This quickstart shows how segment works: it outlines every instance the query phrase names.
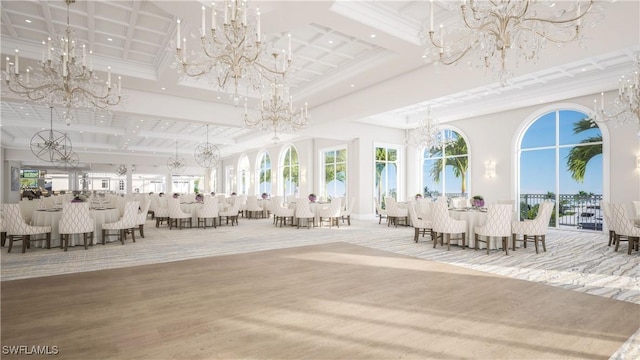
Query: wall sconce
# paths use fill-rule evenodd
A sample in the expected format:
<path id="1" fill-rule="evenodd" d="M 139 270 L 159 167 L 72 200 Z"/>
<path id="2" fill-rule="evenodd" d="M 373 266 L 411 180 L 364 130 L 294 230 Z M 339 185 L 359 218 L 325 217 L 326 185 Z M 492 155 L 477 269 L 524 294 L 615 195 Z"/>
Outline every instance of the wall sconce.
<path id="1" fill-rule="evenodd" d="M 496 166 L 494 162 L 492 161 L 488 161 L 486 162 L 485 163 L 485 176 L 489 178 L 494 178 L 496 174 Z"/>

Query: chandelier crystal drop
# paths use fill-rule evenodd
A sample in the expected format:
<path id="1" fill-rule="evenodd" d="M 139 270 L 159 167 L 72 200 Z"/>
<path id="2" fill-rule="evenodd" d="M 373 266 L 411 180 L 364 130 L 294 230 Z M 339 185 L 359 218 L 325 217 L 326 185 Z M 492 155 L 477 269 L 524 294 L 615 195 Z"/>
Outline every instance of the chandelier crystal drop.
<path id="1" fill-rule="evenodd" d="M 196 78 L 207 77 L 223 91 L 233 92 L 235 106 L 239 101 L 238 88 L 244 85 L 257 89 L 265 80 L 274 81 L 285 76 L 291 65 L 291 36 L 288 34 L 288 47 L 281 65 L 273 67 L 266 65 L 263 61 L 266 56 L 266 46 L 261 34 L 260 15 L 259 8 L 254 12 L 250 10 L 246 0 L 227 0 L 212 6 L 209 12 L 206 7 L 202 5 L 202 19 L 200 29 L 200 49 L 188 53 L 186 48 L 187 38 L 181 38 L 181 20 L 177 19 L 177 26 L 175 48 L 176 61 L 173 65 L 184 76 Z"/>
<path id="2" fill-rule="evenodd" d="M 427 115 L 423 118 L 420 119 L 418 127 L 414 129 L 407 129 L 405 136 L 405 145 L 418 147 L 421 148 L 432 148 L 438 144 L 440 137 L 440 128 L 438 119 L 431 114 L 431 107 L 429 106 L 427 110 Z"/>
<path id="3" fill-rule="evenodd" d="M 30 142 L 30 147 L 32 152 L 38 159 L 49 162 L 53 162 L 57 159 L 60 159 L 64 157 L 72 151 L 72 146 L 71 141 L 66 134 L 55 130 L 53 130 L 53 107 L 50 107 L 50 129 L 37 132 L 32 138 Z"/>
<path id="4" fill-rule="evenodd" d="M 605 109 L 605 100 L 604 93 L 601 93 L 599 105 L 597 99 L 594 100 L 593 120 L 597 122 L 611 122 L 618 126 L 623 126 L 633 124 L 640 124 L 640 53 L 636 53 L 633 68 L 628 75 L 620 77 L 618 85 L 618 93 L 614 100 L 609 104 L 607 109 Z"/>
<path id="5" fill-rule="evenodd" d="M 74 33 L 69 24 L 69 6 L 76 0 L 65 0 L 67 7 L 67 21 L 65 33 L 61 35 L 54 35 L 42 42 L 42 56 L 36 67 L 37 72 L 29 68 L 21 69 L 19 64 L 20 60 L 19 50 L 16 49 L 13 63 L 6 56 L 5 71 L 5 80 L 9 90 L 35 102 L 50 105 L 61 105 L 67 108 L 67 116 L 64 121 L 70 126 L 71 120 L 71 109 L 78 108 L 85 108 L 95 110 L 102 110 L 121 102 L 121 77 L 119 76 L 116 88 L 111 80 L 111 70 L 109 66 L 106 82 L 98 78 L 93 70 L 93 55 L 91 50 L 74 38 Z"/>
<path id="6" fill-rule="evenodd" d="M 168 160 L 167 165 L 167 167 L 171 174 L 179 174 L 183 173 L 186 169 L 186 162 L 184 158 L 178 156 L 178 144 L 176 140 L 176 149 L 175 156 L 171 156 Z"/>
<path id="7" fill-rule="evenodd" d="M 199 144 L 196 148 L 194 156 L 197 163 L 201 166 L 205 168 L 211 168 L 217 165 L 219 161 L 220 157 L 220 153 L 218 147 L 213 144 L 209 143 L 209 136 L 208 123 L 207 126 L 207 140 L 205 144 Z"/>
<path id="8" fill-rule="evenodd" d="M 279 142 L 278 133 L 290 133 L 305 127 L 309 124 L 308 105 L 305 101 L 304 107 L 296 108 L 293 104 L 293 98 L 289 91 L 288 87 L 281 83 L 274 83 L 269 85 L 271 90 L 268 94 L 263 94 L 260 103 L 259 116 L 254 119 L 249 118 L 247 100 L 245 97 L 245 107 L 244 122 L 245 126 L 253 128 L 258 128 L 263 131 L 273 131 L 274 135 L 272 141 Z"/>
<path id="9" fill-rule="evenodd" d="M 441 24 L 434 31 L 434 1 L 430 0 L 429 18 L 419 35 L 426 48 L 423 54 L 424 61 L 447 65 L 455 64 L 466 58 L 470 67 L 480 67 L 491 71 L 504 86 L 513 74 L 512 69 L 518 66 L 519 61 L 534 62 L 538 60 L 542 49 L 551 43 L 558 46 L 581 39 L 583 28 L 594 24 L 603 17 L 602 12 L 591 0 L 558 1 L 552 2 L 533 0 L 463 0 L 458 9 L 457 23 L 446 27 Z"/>

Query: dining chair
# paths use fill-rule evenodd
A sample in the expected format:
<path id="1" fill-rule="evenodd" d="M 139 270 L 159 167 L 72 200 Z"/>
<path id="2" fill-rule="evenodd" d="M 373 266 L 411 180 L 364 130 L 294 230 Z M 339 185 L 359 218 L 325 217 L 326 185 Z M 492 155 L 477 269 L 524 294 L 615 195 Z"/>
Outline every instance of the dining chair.
<path id="1" fill-rule="evenodd" d="M 8 252 L 11 252 L 14 241 L 22 241 L 22 253 L 25 253 L 31 242 L 42 240 L 31 236 L 45 234 L 47 249 L 50 249 L 51 237 L 51 226 L 31 226 L 25 222 L 22 216 L 19 204 L 4 204 L 3 207 L 4 223 L 6 234 L 9 240 Z"/>
<path id="2" fill-rule="evenodd" d="M 290 219 L 292 225 L 294 221 L 295 209 L 286 207 L 284 207 L 281 201 L 276 201 L 277 199 L 272 202 L 272 208 L 274 216 L 274 224 L 276 227 L 279 223 L 281 227 L 287 223 L 287 219 Z M 304 199 L 307 201 L 309 200 Z M 274 197 L 277 198 L 279 197 Z"/>
<path id="3" fill-rule="evenodd" d="M 314 228 L 315 226 L 315 215 L 311 210 L 309 202 L 307 198 L 298 198 L 296 201 L 296 206 L 294 214 L 294 217 L 297 223 L 297 228 L 299 228 L 303 219 L 306 220 L 306 224 L 308 229 L 310 228 L 310 220 Z"/>
<path id="4" fill-rule="evenodd" d="M 544 201 L 539 204 L 538 212 L 535 218 L 530 220 L 526 219 L 522 221 L 512 221 L 511 226 L 513 252 L 516 250 L 516 243 L 521 240 L 525 249 L 527 246 L 527 242 L 533 242 L 537 253 L 539 253 L 538 241 L 540 241 L 545 252 L 546 252 L 546 233 L 548 229 L 550 219 L 552 215 L 555 203 L 551 201 Z M 517 235 L 523 235 L 523 239 L 518 239 Z M 530 239 L 531 235 L 534 239 Z"/>
<path id="5" fill-rule="evenodd" d="M 342 210 L 341 211 L 340 217 L 341 217 L 343 224 L 346 216 L 347 223 L 350 227 L 351 223 L 350 220 L 356 200 L 356 197 L 350 197 L 349 201 L 346 207 L 344 205 Z"/>
<path id="6" fill-rule="evenodd" d="M 204 202 L 201 208 L 197 212 L 197 226 L 199 229 L 201 222 L 206 230 L 207 224 L 207 220 L 212 219 L 213 227 L 217 228 L 216 221 L 219 217 L 218 199 L 214 197 L 208 196 L 204 198 Z"/>
<path id="7" fill-rule="evenodd" d="M 317 209 L 317 214 L 319 218 L 319 226 L 321 227 L 323 223 L 324 219 L 326 219 L 330 227 L 335 224 L 339 228 L 339 223 L 340 215 L 342 204 L 342 198 L 338 197 L 333 199 L 332 200 L 328 208 L 323 208 Z"/>
<path id="8" fill-rule="evenodd" d="M 433 203 L 433 201 L 429 198 L 424 198 L 416 201 L 416 208 L 415 206 L 416 213 L 419 218 L 426 219 L 430 219 L 431 217 L 431 207 Z"/>
<path id="9" fill-rule="evenodd" d="M 88 239 L 90 239 L 89 244 L 93 247 L 95 227 L 95 221 L 91 216 L 89 210 L 89 203 L 83 202 L 85 203 L 65 203 L 63 206 L 62 215 L 59 222 L 58 231 L 60 235 L 60 248 L 67 252 L 71 234 L 83 234 L 84 249 L 88 250 Z"/>
<path id="10" fill-rule="evenodd" d="M 471 207 L 470 204 L 469 200 L 465 197 L 455 197 L 451 199 L 451 207 L 456 209 L 467 208 Z"/>
<path id="11" fill-rule="evenodd" d="M 636 227 L 633 220 L 628 215 L 624 205 L 619 203 L 613 203 L 611 206 L 611 212 L 615 226 L 616 242 L 615 251 L 617 251 L 622 237 L 626 237 L 628 242 L 628 254 L 631 255 L 633 249 L 637 250 L 640 243 L 640 227 Z"/>
<path id="12" fill-rule="evenodd" d="M 168 226 L 169 220 L 169 216 L 168 207 L 167 203 L 168 199 L 167 197 L 158 197 L 156 200 L 156 207 L 154 213 L 155 218 L 156 222 L 156 228 L 160 227 L 166 221 Z"/>
<path id="13" fill-rule="evenodd" d="M 435 233 L 434 244 L 435 249 L 439 238 L 442 246 L 445 242 L 446 239 L 447 250 L 450 250 L 451 235 L 457 234 L 461 234 L 462 246 L 463 250 L 466 246 L 466 240 L 467 222 L 464 220 L 456 220 L 450 217 L 448 211 L 447 204 L 443 202 L 435 202 L 432 207 L 432 231 Z"/>
<path id="14" fill-rule="evenodd" d="M 137 220 L 138 230 L 141 237 L 144 238 L 144 226 L 146 222 L 150 205 L 150 199 L 143 197 L 140 201 L 140 208 L 137 215 Z"/>
<path id="15" fill-rule="evenodd" d="M 226 225 L 227 223 L 228 225 L 230 220 L 233 227 L 235 223 L 238 226 L 238 221 L 240 210 L 242 203 L 242 198 L 237 196 L 232 198 L 232 203 L 229 207 L 222 211 L 219 211 L 219 215 L 220 219 L 219 224 L 222 224 L 222 220 L 224 217 Z"/>
<path id="16" fill-rule="evenodd" d="M 387 215 L 388 221 L 387 225 L 394 224 L 397 228 L 398 222 L 402 221 L 406 225 L 408 225 L 408 210 L 405 208 L 400 208 L 395 198 L 391 197 L 385 197 L 385 202 L 387 206 Z"/>
<path id="17" fill-rule="evenodd" d="M 492 237 L 500 237 L 502 241 L 502 247 L 508 256 L 509 239 L 512 234 L 511 230 L 512 208 L 512 204 L 493 204 L 488 206 L 487 213 L 487 220 L 484 225 L 474 227 L 475 241 L 475 249 L 479 250 L 479 242 L 482 242 L 486 244 L 487 254 L 490 254 L 491 247 L 490 241 Z"/>
<path id="18" fill-rule="evenodd" d="M 256 196 L 248 196 L 246 202 L 244 211 L 246 215 L 246 217 L 251 218 L 252 218 L 255 214 L 256 218 L 261 217 L 263 217 L 264 211 L 262 207 L 258 205 L 258 200 Z"/>
<path id="19" fill-rule="evenodd" d="M 183 212 L 180 207 L 180 203 L 178 199 L 168 199 L 167 203 L 168 207 L 168 221 L 170 231 L 174 226 L 181 230 L 185 224 L 189 223 L 188 224 L 191 229 L 192 225 L 192 215 L 188 213 Z"/>
<path id="20" fill-rule="evenodd" d="M 605 224 L 608 229 L 608 247 L 615 243 L 615 225 L 611 213 L 611 205 L 608 201 L 602 200 L 600 202 L 600 206 L 602 210 Z"/>
<path id="21" fill-rule="evenodd" d="M 388 221 L 386 209 L 382 209 L 381 205 L 378 199 L 379 198 L 374 197 L 375 206 L 377 214 L 379 218 L 379 224 L 381 224 L 382 217 L 383 218 L 387 218 L 387 222 Z"/>
<path id="22" fill-rule="evenodd" d="M 117 236 L 120 241 L 124 246 L 127 230 L 131 233 L 133 241 L 135 243 L 135 235 L 134 230 L 138 225 L 138 217 L 139 201 L 130 201 L 125 203 L 123 216 L 118 221 L 110 223 L 104 223 L 102 226 L 102 244 L 104 245 L 108 236 Z M 109 233 L 113 230 L 117 230 L 117 233 Z"/>
<path id="23" fill-rule="evenodd" d="M 409 215 L 411 219 L 412 226 L 414 227 L 414 242 L 418 243 L 420 232 L 422 232 L 423 238 L 428 230 L 429 233 L 432 240 L 434 240 L 435 236 L 432 227 L 432 223 L 430 219 L 424 218 L 419 218 L 416 210 L 416 206 L 419 206 L 417 201 L 415 204 L 409 204 L 408 209 Z"/>
<path id="24" fill-rule="evenodd" d="M 632 205 L 634 213 L 633 216 L 636 219 L 640 219 L 640 201 L 632 201 Z"/>

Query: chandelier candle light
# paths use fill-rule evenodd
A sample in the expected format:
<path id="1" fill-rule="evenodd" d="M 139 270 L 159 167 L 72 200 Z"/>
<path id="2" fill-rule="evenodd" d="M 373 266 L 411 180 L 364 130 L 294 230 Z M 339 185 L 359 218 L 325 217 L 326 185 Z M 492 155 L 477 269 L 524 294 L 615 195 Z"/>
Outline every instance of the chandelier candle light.
<path id="1" fill-rule="evenodd" d="M 594 0 L 585 0 L 548 2 L 535 0 L 495 0 L 489 1 L 463 0 L 459 8 L 459 24 L 446 28 L 441 24 L 438 31 L 434 31 L 434 2 L 430 0 L 428 31 L 426 25 L 419 35 L 427 47 L 423 55 L 426 61 L 451 65 L 456 63 L 468 55 L 470 67 L 483 67 L 495 73 L 503 86 L 513 74 L 508 68 L 517 66 L 519 60 L 536 61 L 539 57 L 541 51 L 549 42 L 559 46 L 582 38 L 585 17 L 589 12 L 594 13 Z"/>
<path id="2" fill-rule="evenodd" d="M 6 84 L 11 91 L 36 102 L 51 106 L 55 104 L 66 106 L 67 110 L 65 121 L 67 125 L 71 124 L 71 110 L 75 108 L 86 108 L 94 110 L 100 110 L 119 103 L 121 99 L 121 79 L 119 75 L 116 89 L 113 85 L 111 79 L 111 68 L 108 67 L 107 82 L 102 81 L 94 74 L 92 62 L 92 51 L 87 49 L 86 43 L 81 45 L 75 38 L 69 23 L 69 6 L 76 0 L 65 0 L 67 7 L 67 22 L 65 34 L 51 37 L 42 42 L 42 56 L 38 66 L 40 73 L 32 72 L 30 68 L 25 68 L 25 75 L 21 74 L 19 63 L 19 49 L 15 50 L 14 63 L 10 64 L 10 58 L 6 56 L 5 73 Z"/>
<path id="3" fill-rule="evenodd" d="M 412 129 L 407 129 L 405 136 L 405 144 L 407 145 L 425 148 L 431 148 L 438 145 L 440 131 L 438 119 L 431 114 L 431 106 L 428 106 L 426 117 L 420 119 L 418 128 Z"/>
<path id="4" fill-rule="evenodd" d="M 282 84 L 276 83 L 271 85 L 271 92 L 269 96 L 261 98 L 260 109 L 260 116 L 253 120 L 249 118 L 247 101 L 245 97 L 245 108 L 244 121 L 245 125 L 249 127 L 260 128 L 260 130 L 267 131 L 273 130 L 274 134 L 272 140 L 275 142 L 279 141 L 278 132 L 292 132 L 307 126 L 309 122 L 308 109 L 308 105 L 305 101 L 304 107 L 299 110 L 293 106 L 293 97 L 290 95 L 288 87 Z"/>
<path id="5" fill-rule="evenodd" d="M 605 100 L 604 93 L 600 93 L 600 105 L 597 99 L 594 100 L 594 121 L 601 122 L 613 121 L 615 125 L 622 126 L 632 124 L 640 124 L 640 52 L 635 57 L 633 69 L 629 75 L 620 77 L 618 84 L 618 94 L 611 104 L 610 109 L 605 109 Z"/>
<path id="6" fill-rule="evenodd" d="M 186 169 L 186 162 L 184 158 L 178 156 L 178 144 L 176 139 L 176 149 L 175 156 L 171 156 L 168 160 L 167 165 L 167 167 L 171 174 L 179 174 L 183 173 Z"/>
<path id="7" fill-rule="evenodd" d="M 268 67 L 261 62 L 265 51 L 261 33 L 260 12 L 258 8 L 253 17 L 249 17 L 248 0 L 224 0 L 222 24 L 218 23 L 216 5 L 212 3 L 210 14 L 210 22 L 207 26 L 207 8 L 203 6 L 200 32 L 201 50 L 193 59 L 187 59 L 186 38 L 181 38 L 181 20 L 177 19 L 176 44 L 176 59 L 179 66 L 179 72 L 189 77 L 199 78 L 209 75 L 211 80 L 216 82 L 218 87 L 223 90 L 229 90 L 229 84 L 233 83 L 234 104 L 238 105 L 239 100 L 238 89 L 242 79 L 255 88 L 259 87 L 264 79 L 275 81 L 274 76 L 284 77 L 289 69 L 292 60 L 291 51 L 291 36 L 288 37 L 288 51 L 282 65 L 282 69 Z"/>

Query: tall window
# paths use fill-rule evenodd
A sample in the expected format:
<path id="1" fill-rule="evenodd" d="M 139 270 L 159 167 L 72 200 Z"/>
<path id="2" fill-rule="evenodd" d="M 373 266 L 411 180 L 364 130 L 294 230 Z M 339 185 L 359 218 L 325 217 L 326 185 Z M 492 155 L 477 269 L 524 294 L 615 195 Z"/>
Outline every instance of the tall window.
<path id="1" fill-rule="evenodd" d="M 210 172 L 210 190 L 213 192 L 218 192 L 218 181 L 217 174 L 218 176 L 217 168 L 212 168 Z"/>
<path id="2" fill-rule="evenodd" d="M 603 182 L 602 133 L 598 126 L 591 122 L 587 114 L 573 110 L 557 110 L 542 115 L 529 125 L 521 138 L 518 154 L 519 162 L 519 176 L 520 218 L 530 219 L 536 216 L 539 203 L 544 200 L 554 200 L 556 204 L 549 226 L 596 230 L 602 230 L 602 214 L 598 204 L 602 198 Z"/>
<path id="3" fill-rule="evenodd" d="M 385 207 L 384 198 L 388 196 L 397 198 L 398 168 L 398 148 L 375 147 L 375 192 L 374 196 L 378 198 L 382 207 Z"/>
<path id="4" fill-rule="evenodd" d="M 322 158 L 324 165 L 324 186 L 322 195 L 327 197 L 328 199 L 336 197 L 346 197 L 347 163 L 347 149 L 339 149 L 337 150 L 330 150 L 322 152 Z"/>
<path id="5" fill-rule="evenodd" d="M 258 164 L 258 189 L 257 193 L 260 194 L 264 193 L 271 194 L 271 162 L 269 154 L 266 151 L 261 153 L 259 157 Z"/>
<path id="6" fill-rule="evenodd" d="M 469 162 L 467 144 L 463 137 L 455 131 L 449 129 L 441 130 L 439 138 L 441 140 L 439 145 L 424 150 L 422 162 L 422 178 L 423 196 L 427 197 L 434 198 L 443 194 L 448 197 L 467 196 Z"/>
<path id="7" fill-rule="evenodd" d="M 225 169 L 225 179 L 226 177 L 225 186 L 225 193 L 230 194 L 235 191 L 235 184 L 234 167 L 232 166 L 226 166 Z"/>
<path id="8" fill-rule="evenodd" d="M 238 195 L 247 195 L 249 186 L 250 166 L 248 158 L 245 154 L 239 159 L 238 170 L 238 178 L 239 182 L 238 191 Z"/>
<path id="9" fill-rule="evenodd" d="M 299 166 L 298 155 L 296 150 L 293 146 L 289 146 L 285 151 L 282 163 L 282 191 L 286 201 L 289 196 L 295 196 L 298 191 L 299 181 Z"/>
<path id="10" fill-rule="evenodd" d="M 123 180 L 119 180 L 118 185 L 118 190 L 120 191 L 124 191 L 125 189 L 125 181 Z"/>

